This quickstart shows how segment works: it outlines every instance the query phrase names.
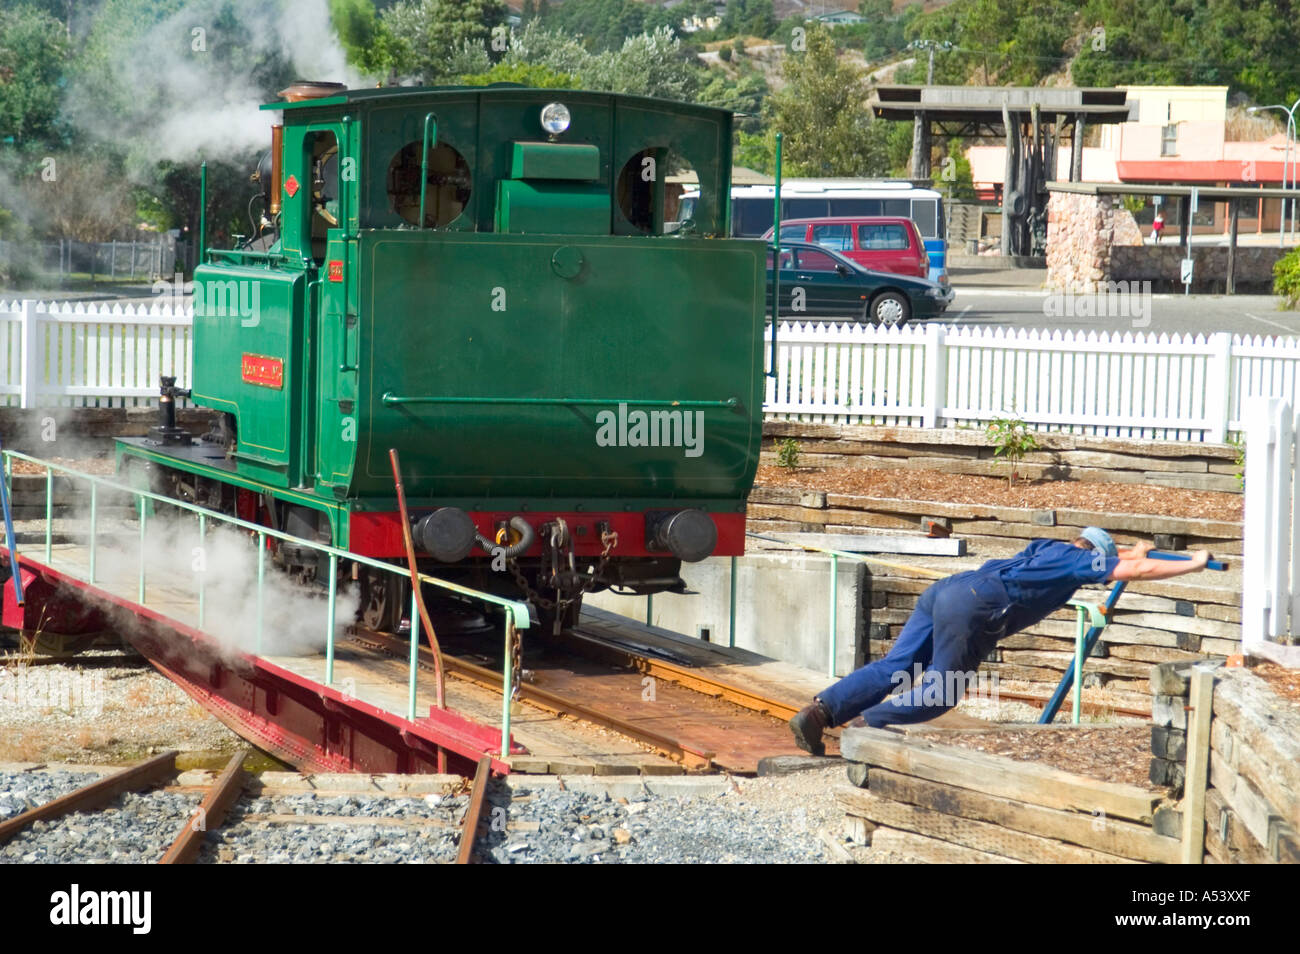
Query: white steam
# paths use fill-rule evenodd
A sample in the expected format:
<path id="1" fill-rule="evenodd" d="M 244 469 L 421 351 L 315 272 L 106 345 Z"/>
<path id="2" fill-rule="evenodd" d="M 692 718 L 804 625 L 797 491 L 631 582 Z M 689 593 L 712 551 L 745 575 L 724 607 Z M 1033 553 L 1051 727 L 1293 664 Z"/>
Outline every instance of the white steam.
<path id="1" fill-rule="evenodd" d="M 260 111 L 258 106 L 273 99 L 275 90 L 267 91 L 265 69 L 271 64 L 288 64 L 297 79 L 363 84 L 363 77 L 350 67 L 330 21 L 327 0 L 190 0 L 181 9 L 144 32 L 110 44 L 105 61 L 110 86 L 128 92 L 124 115 L 105 110 L 102 90 L 83 80 L 70 91 L 70 109 L 80 130 L 109 141 L 134 140 L 150 160 L 233 159 L 268 148 L 273 112 Z"/>
<path id="2" fill-rule="evenodd" d="M 217 641 L 223 649 L 267 656 L 310 655 L 324 652 L 327 643 L 328 601 L 324 586 L 308 586 L 291 578 L 274 563 L 270 551 L 265 556 L 262 596 L 260 649 L 258 635 L 258 564 L 256 542 L 245 532 L 209 525 L 202 547 L 199 543 L 197 518 L 157 517 L 146 523 L 146 605 L 157 605 L 170 615 L 196 623 L 199 585 L 203 580 L 205 611 L 203 631 Z M 134 578 L 138 566 L 140 541 L 137 528 L 133 540 L 129 532 L 111 539 L 100 557 L 100 566 L 111 567 L 109 581 Z M 340 585 L 335 604 L 335 640 L 340 640 L 355 618 L 360 602 L 357 587 Z"/>

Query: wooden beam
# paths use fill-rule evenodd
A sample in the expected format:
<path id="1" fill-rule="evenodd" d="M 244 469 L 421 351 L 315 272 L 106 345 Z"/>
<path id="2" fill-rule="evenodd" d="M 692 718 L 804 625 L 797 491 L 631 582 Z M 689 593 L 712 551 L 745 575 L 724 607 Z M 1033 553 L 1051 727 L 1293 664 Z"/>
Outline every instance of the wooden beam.
<path id="1" fill-rule="evenodd" d="M 911 832 L 890 828 L 877 828 L 872 836 L 872 848 L 894 852 L 908 857 L 915 861 L 930 864 L 1019 864 L 1023 863 L 1007 857 L 967 848 L 945 841 Z"/>
<path id="2" fill-rule="evenodd" d="M 763 535 L 794 546 L 812 546 L 858 553 L 882 553 L 961 557 L 966 555 L 966 541 L 953 538 L 931 538 L 918 535 L 849 534 L 841 533 L 772 533 Z M 767 548 L 760 547 L 760 553 Z"/>
<path id="3" fill-rule="evenodd" d="M 1018 831 L 998 825 L 931 810 L 881 797 L 868 790 L 846 788 L 837 793 L 837 798 L 848 812 L 887 827 L 910 831 L 980 851 L 1031 863 L 1137 863 L 1129 859 Z"/>
<path id="4" fill-rule="evenodd" d="M 1097 811 L 1121 818 L 1149 824 L 1161 794 L 1130 785 L 1104 782 L 1033 763 L 1020 762 L 971 750 L 908 739 L 898 734 L 878 729 L 851 727 L 841 734 L 841 750 L 845 758 L 909 775 L 1041 806 L 1082 812 L 1089 817 Z"/>
<path id="5" fill-rule="evenodd" d="M 1181 862 L 1185 864 L 1203 864 L 1205 825 L 1205 794 L 1208 781 L 1208 769 L 1210 746 L 1210 732 L 1215 679 L 1213 671 L 1198 666 L 1193 669 L 1191 676 L 1190 699 L 1191 712 L 1188 725 L 1186 770 L 1183 809 L 1183 828 Z"/>
<path id="6" fill-rule="evenodd" d="M 1180 842 L 1176 839 L 1157 835 L 1151 828 L 1099 815 L 1091 816 L 1076 812 L 1063 811 L 975 792 L 879 769 L 869 771 L 868 788 L 872 793 L 927 809 L 999 825 L 1022 832 L 1073 844 L 1134 860 L 1161 863 L 1178 863 Z"/>

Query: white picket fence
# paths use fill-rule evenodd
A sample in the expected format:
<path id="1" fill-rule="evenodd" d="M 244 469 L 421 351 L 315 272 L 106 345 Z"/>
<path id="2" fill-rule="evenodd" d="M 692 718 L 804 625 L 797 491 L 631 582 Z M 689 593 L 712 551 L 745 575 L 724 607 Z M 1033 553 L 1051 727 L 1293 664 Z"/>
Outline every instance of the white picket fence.
<path id="1" fill-rule="evenodd" d="M 1243 653 L 1263 657 L 1291 668 L 1300 668 L 1300 646 L 1279 644 L 1278 639 L 1300 635 L 1300 471 L 1300 422 L 1290 401 L 1274 398 L 1247 401 L 1245 498 L 1242 639 Z"/>
<path id="2" fill-rule="evenodd" d="M 1287 338 L 1088 333 L 931 325 L 887 330 L 856 324 L 782 322 L 778 328 L 777 377 L 766 379 L 765 414 L 770 418 L 813 422 L 938 427 L 979 427 L 995 417 L 1016 416 L 1036 429 L 1121 437 L 1221 442 L 1229 433 L 1244 431 L 1243 407 L 1251 398 L 1280 397 L 1300 408 L 1300 340 Z M 160 374 L 175 375 L 181 387 L 189 387 L 192 359 L 189 305 L 171 301 L 140 306 L 26 301 L 0 301 L 0 402 L 23 407 L 144 405 L 155 399 Z"/>
<path id="3" fill-rule="evenodd" d="M 980 427 L 993 418 L 1015 416 L 1037 429 L 1116 437 L 1220 442 L 1243 427 L 1242 403 L 1253 397 L 1284 397 L 1300 404 L 1300 340 L 1218 335 L 1198 336 L 927 326 L 882 329 L 856 324 L 782 322 L 778 327 L 777 375 L 767 381 L 765 412 L 771 418 L 812 422 L 937 427 Z"/>
<path id="4" fill-rule="evenodd" d="M 188 387 L 192 362 L 190 308 L 178 304 L 114 305 L 99 303 L 50 303 L 27 301 L 0 301 L 0 403 L 27 408 L 65 406 L 143 406 L 152 404 L 158 393 L 160 375 L 176 376 L 178 386 Z"/>

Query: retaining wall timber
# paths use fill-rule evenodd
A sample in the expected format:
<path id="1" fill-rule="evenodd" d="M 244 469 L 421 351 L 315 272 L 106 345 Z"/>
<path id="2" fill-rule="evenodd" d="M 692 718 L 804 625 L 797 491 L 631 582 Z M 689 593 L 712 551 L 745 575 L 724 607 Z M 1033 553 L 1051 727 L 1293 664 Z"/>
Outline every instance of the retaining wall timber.
<path id="1" fill-rule="evenodd" d="M 1027 454 L 1015 470 L 1022 478 L 1151 484 L 1179 488 L 1240 493 L 1243 488 L 1238 477 L 1237 448 L 1226 444 L 1120 438 L 1043 432 L 1034 434 L 1043 449 Z M 947 473 L 1005 477 L 1011 470 L 1005 462 L 994 457 L 994 448 L 981 428 L 922 428 L 769 421 L 764 423 L 762 463 L 776 464 L 776 442 L 790 437 L 798 440 L 801 466 L 934 470 Z"/>

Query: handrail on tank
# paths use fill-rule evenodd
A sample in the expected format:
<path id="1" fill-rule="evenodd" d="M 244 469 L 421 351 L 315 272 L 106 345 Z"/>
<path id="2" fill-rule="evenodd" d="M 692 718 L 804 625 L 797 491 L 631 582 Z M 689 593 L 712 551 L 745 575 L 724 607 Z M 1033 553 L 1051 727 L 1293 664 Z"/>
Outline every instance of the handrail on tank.
<path id="1" fill-rule="evenodd" d="M 329 545 L 306 539 L 156 493 L 126 486 L 105 478 L 7 449 L 2 449 L 4 476 L 12 474 L 12 461 L 21 460 L 44 468 L 46 479 L 45 563 L 52 566 L 53 538 L 52 526 L 53 478 L 55 472 L 89 482 L 92 496 L 89 535 L 89 584 L 96 585 L 97 509 L 99 486 L 130 494 L 141 516 L 141 553 L 138 567 L 137 602 L 146 603 L 145 548 L 145 500 L 156 501 L 197 515 L 199 519 L 199 542 L 201 547 L 206 537 L 208 519 L 212 519 L 256 534 L 258 543 L 257 622 L 257 652 L 261 649 L 266 540 L 272 538 L 322 553 L 330 558 L 329 598 L 327 607 L 326 686 L 333 683 L 335 602 L 338 561 L 344 559 L 409 579 L 409 570 Z M 509 758 L 511 730 L 510 706 L 512 685 L 511 644 L 517 630 L 528 629 L 530 622 L 527 604 L 420 573 L 420 582 L 464 596 L 501 607 L 505 612 L 505 652 L 503 662 L 503 693 L 501 758 Z M 419 618 L 412 616 L 410 666 L 406 719 L 416 720 L 416 675 L 418 660 Z M 203 630 L 205 621 L 205 573 L 199 572 L 198 628 Z"/>
<path id="2" fill-rule="evenodd" d="M 417 227 L 421 229 L 425 228 L 426 196 L 428 177 L 428 154 L 431 143 L 436 144 L 437 134 L 437 120 L 434 113 L 430 112 L 425 115 L 422 141 L 421 180 L 419 218 Z"/>

